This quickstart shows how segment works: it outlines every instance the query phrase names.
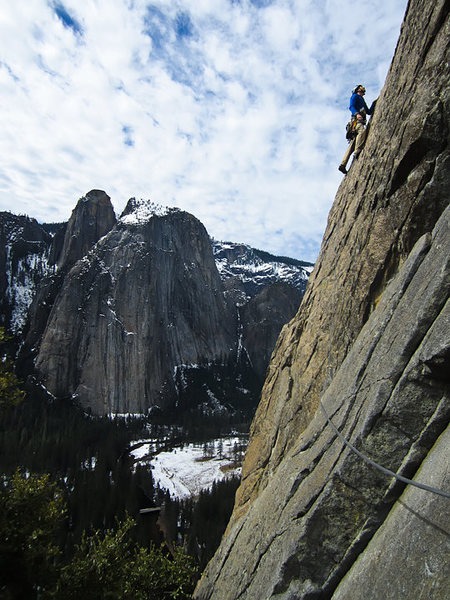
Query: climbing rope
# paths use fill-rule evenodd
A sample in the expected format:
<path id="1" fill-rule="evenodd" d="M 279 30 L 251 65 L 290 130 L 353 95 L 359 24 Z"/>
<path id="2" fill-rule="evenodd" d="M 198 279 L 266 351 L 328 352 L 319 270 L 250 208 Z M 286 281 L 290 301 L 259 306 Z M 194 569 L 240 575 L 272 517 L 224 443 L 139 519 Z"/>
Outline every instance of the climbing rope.
<path id="1" fill-rule="evenodd" d="M 392 477 L 408 485 L 412 485 L 429 492 L 442 496 L 446 498 L 450 498 L 450 493 L 448 493 L 428 485 L 413 481 L 386 468 L 369 458 L 356 449 L 340 432 L 331 420 L 323 404 L 321 398 L 319 402 L 323 412 L 328 422 L 337 435 L 348 448 L 364 461 L 387 476 Z M 338 316 L 338 312 L 334 311 L 334 316 L 330 319 L 331 325 L 329 332 L 329 339 L 327 361 L 326 374 L 323 385 L 322 393 L 324 393 L 334 376 L 336 367 L 335 362 L 331 357 L 332 351 L 332 344 L 335 334 Z M 330 283 L 333 287 L 332 296 L 332 306 L 337 306 L 337 276 L 335 271 L 329 278 Z M 341 226 L 341 219 L 337 219 L 336 234 L 338 236 Z"/>
<path id="2" fill-rule="evenodd" d="M 448 498 L 450 498 L 450 493 L 448 493 L 428 485 L 417 482 L 402 476 L 382 466 L 366 456 L 359 451 L 344 437 L 331 420 L 321 400 L 319 402 L 321 407 L 328 422 L 337 435 L 343 442 L 348 447 L 358 456 L 367 463 L 389 477 L 393 477 L 398 480 L 406 484 L 411 485 L 435 494 Z"/>

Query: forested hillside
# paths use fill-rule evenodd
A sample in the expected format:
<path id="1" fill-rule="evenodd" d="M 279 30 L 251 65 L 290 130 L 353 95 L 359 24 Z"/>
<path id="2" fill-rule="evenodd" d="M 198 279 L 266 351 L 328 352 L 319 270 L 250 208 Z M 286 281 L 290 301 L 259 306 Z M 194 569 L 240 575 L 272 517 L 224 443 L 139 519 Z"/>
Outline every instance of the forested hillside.
<path id="1" fill-rule="evenodd" d="M 142 548 L 158 548 L 164 544 L 162 553 L 170 562 L 175 555 L 181 560 L 185 550 L 194 558 L 188 570 L 191 591 L 196 566 L 203 568 L 216 549 L 231 513 L 238 479 L 232 479 L 213 485 L 212 491 L 204 490 L 198 499 L 175 500 L 153 481 L 151 468 L 135 464 L 128 450 L 133 441 L 144 436 L 164 439 L 166 444 L 181 443 L 180 429 L 157 425 L 150 429 L 147 420 L 142 418 L 114 419 L 89 416 L 73 404 L 52 399 L 29 388 L 25 398 L 15 406 L 3 407 L 0 416 L 0 463 L 4 484 L 0 500 L 4 511 L 0 527 L 2 535 L 6 535 L 13 523 L 19 530 L 25 526 L 22 521 L 28 511 L 33 511 L 34 493 L 20 483 L 18 493 L 12 490 L 31 473 L 47 478 L 41 494 L 56 494 L 61 502 L 57 512 L 61 515 L 50 538 L 62 564 L 69 564 L 79 553 L 77 547 L 83 543 L 83 536 L 95 536 L 99 541 L 109 532 L 122 536 L 120 523 L 131 517 L 136 524 L 127 527 L 126 539 Z M 27 598 L 36 597 L 38 580 L 21 576 L 18 567 L 18 581 L 9 579 L 4 573 L 17 551 L 6 543 L 0 550 L 0 570 L 6 578 L 2 598 L 20 598 L 9 586 L 27 585 Z M 15 510 L 9 499 L 19 493 L 20 513 L 17 521 L 11 521 L 10 512 Z M 160 507 L 156 515 L 141 514 L 139 510 Z M 21 556 L 25 568 L 26 556 Z M 122 553 L 119 545 L 116 553 Z"/>

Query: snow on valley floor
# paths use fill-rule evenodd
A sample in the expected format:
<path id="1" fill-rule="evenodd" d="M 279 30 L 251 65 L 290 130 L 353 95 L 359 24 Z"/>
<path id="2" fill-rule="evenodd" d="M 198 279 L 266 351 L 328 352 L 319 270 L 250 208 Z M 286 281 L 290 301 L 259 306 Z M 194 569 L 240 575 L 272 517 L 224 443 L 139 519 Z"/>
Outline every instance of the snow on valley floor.
<path id="1" fill-rule="evenodd" d="M 144 442 L 137 448 L 131 450 L 131 454 L 135 459 L 137 464 L 146 464 L 151 466 L 153 479 L 160 487 L 168 490 L 172 497 L 180 499 L 198 495 L 201 490 L 210 488 L 214 481 L 222 480 L 233 475 L 240 475 L 241 468 L 233 468 L 234 459 L 238 457 L 242 458 L 242 448 L 247 442 L 241 438 L 235 437 L 214 440 L 205 444 L 187 444 L 169 451 L 163 451 L 150 458 L 147 456 L 155 450 L 154 442 Z"/>

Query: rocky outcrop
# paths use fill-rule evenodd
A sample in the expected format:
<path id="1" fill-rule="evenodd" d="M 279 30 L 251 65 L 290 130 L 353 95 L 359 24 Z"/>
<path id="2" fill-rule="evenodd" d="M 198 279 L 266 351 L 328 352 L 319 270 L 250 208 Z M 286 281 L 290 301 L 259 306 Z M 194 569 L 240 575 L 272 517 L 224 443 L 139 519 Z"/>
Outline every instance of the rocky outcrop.
<path id="1" fill-rule="evenodd" d="M 223 362 L 235 351 L 236 339 L 232 308 L 226 305 L 207 233 L 199 221 L 189 214 L 179 211 L 171 211 L 167 214 L 140 214 L 143 206 L 133 200 L 129 204 L 117 226 L 97 243 L 94 250 L 72 268 L 66 277 L 50 317 L 36 362 L 36 368 L 49 390 L 57 396 L 71 395 L 79 397 L 83 404 L 98 413 L 113 412 L 144 412 L 153 405 L 164 405 L 172 384 L 176 366 Z"/>
<path id="2" fill-rule="evenodd" d="M 364 462 L 343 444 L 329 425 L 323 410 L 318 410 L 304 431 L 297 435 L 294 444 L 276 469 L 272 470 L 267 486 L 248 509 L 248 514 L 231 525 L 220 550 L 204 576 L 202 588 L 209 578 L 211 588 L 200 598 L 303 598 L 330 597 L 336 584 L 384 519 L 400 487 Z M 376 310 L 372 313 L 322 398 L 323 406 L 335 425 L 358 450 L 392 471 L 409 477 L 415 471 L 447 424 L 450 416 L 449 374 L 450 274 L 450 208 L 431 235 L 425 235 L 418 242 L 399 272 L 386 289 Z M 233 587 L 220 585 L 222 580 L 235 583 Z M 429 492 L 420 490 L 424 504 Z"/>
<path id="3" fill-rule="evenodd" d="M 364 151 L 342 183 L 329 216 L 321 251 L 299 312 L 279 337 L 252 429 L 234 512 L 222 544 L 203 576 L 196 593 L 198 599 L 271 598 L 329 598 L 345 574 L 389 512 L 401 489 L 363 463 L 337 439 L 318 405 L 321 398 L 333 420 L 355 446 L 385 466 L 412 475 L 448 422 L 449 323 L 448 306 L 449 278 L 449 214 L 438 221 L 448 204 L 449 177 L 448 118 L 450 103 L 448 64 L 448 3 L 413 0 L 409 3 L 396 53 L 373 118 Z"/>
<path id="4" fill-rule="evenodd" d="M 264 486 L 265 478 L 263 472 L 256 475 L 256 471 L 268 464 L 275 466 L 295 439 L 293 433 L 304 429 L 316 411 L 320 395 L 377 303 L 388 280 L 404 260 L 420 235 L 432 229 L 448 200 L 449 179 L 448 130 L 447 116 L 449 107 L 448 76 L 440 68 L 447 60 L 447 41 L 443 17 L 444 3 L 412 2 L 409 7 L 395 57 L 380 97 L 361 161 L 351 166 L 351 171 L 342 184 L 330 213 L 321 251 L 298 317 L 279 340 L 279 350 L 271 366 L 259 410 L 260 419 L 247 455 L 248 470 L 253 475 L 241 490 L 243 503 L 252 496 L 253 480 Z M 280 411 L 276 397 L 283 397 L 289 385 L 293 385 Z"/>
<path id="5" fill-rule="evenodd" d="M 131 199 L 117 225 L 109 197 L 103 191 L 93 190 L 79 200 L 68 223 L 40 225 L 24 217 L 20 219 L 33 224 L 45 241 L 38 248 L 46 267 L 45 273 L 38 273 L 39 284 L 26 291 L 27 303 L 24 309 L 20 332 L 25 336 L 17 361 L 18 370 L 24 378 L 36 368 L 53 394 L 64 397 L 73 396 L 97 412 L 140 411 L 156 406 L 174 405 L 189 411 L 203 405 L 208 414 L 238 411 L 241 419 L 253 415 L 269 358 L 281 327 L 296 313 L 301 297 L 295 286 L 303 289 L 308 272 L 296 260 L 278 257 L 246 247 L 232 254 L 240 269 L 224 268 L 224 257 L 213 256 L 210 240 L 201 224 L 193 217 L 176 209 L 163 209 L 149 202 Z M 36 244 L 29 229 L 22 231 L 21 243 Z M 247 306 L 250 297 L 262 291 L 261 295 Z M 130 336 L 137 336 L 141 341 L 132 345 Z M 12 255 L 5 241 L 4 254 Z M 279 282 L 268 291 L 263 291 L 275 281 Z M 251 327 L 260 326 L 259 336 Z M 10 311 L 19 309 L 12 301 Z M 10 221 L 20 218 L 10 214 Z M 5 283 L 10 278 L 5 269 Z M 279 283 L 285 279 L 294 284 Z M 148 365 L 141 364 L 144 355 Z"/>
<path id="6" fill-rule="evenodd" d="M 17 363 L 18 369 L 24 376 L 31 371 L 51 312 L 55 301 L 62 287 L 65 278 L 70 268 L 90 250 L 100 238 L 110 231 L 116 221 L 116 219 L 110 199 L 104 191 L 92 190 L 84 196 L 80 198 L 68 222 L 58 225 L 52 237 L 46 232 L 44 226 L 36 225 L 44 232 L 48 239 L 49 245 L 45 255 L 49 267 L 46 273 L 46 277 L 41 277 L 38 286 L 30 290 L 29 311 L 24 313 L 23 331 L 25 342 L 21 347 Z"/>
<path id="7" fill-rule="evenodd" d="M 84 257 L 96 242 L 111 230 L 115 223 L 116 219 L 110 198 L 104 191 L 98 190 L 92 190 L 85 196 L 80 198 L 68 222 L 64 237 L 63 247 L 57 261 L 59 268 L 71 266 L 80 259 Z"/>

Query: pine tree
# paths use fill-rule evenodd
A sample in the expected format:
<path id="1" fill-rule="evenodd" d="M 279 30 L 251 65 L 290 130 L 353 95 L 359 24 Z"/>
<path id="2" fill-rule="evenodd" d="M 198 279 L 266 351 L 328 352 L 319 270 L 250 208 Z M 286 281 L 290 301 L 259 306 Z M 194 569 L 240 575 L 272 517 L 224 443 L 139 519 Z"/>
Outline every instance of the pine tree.
<path id="1" fill-rule="evenodd" d="M 2 597 L 18 599 L 22 598 L 33 599 L 38 589 L 45 590 L 53 586 L 57 576 L 57 561 L 60 555 L 60 551 L 56 543 L 57 535 L 66 513 L 62 493 L 55 484 L 51 482 L 48 475 L 39 476 L 33 475 L 27 477 L 17 470 L 11 480 L 7 480 L 0 489 L 0 576 Z"/>
<path id="2" fill-rule="evenodd" d="M 57 600 L 157 600 L 163 598 L 185 600 L 191 598 L 197 574 L 192 560 L 178 548 L 172 557 L 163 551 L 152 546 L 148 549 L 136 547 L 132 542 L 129 534 L 135 522 L 128 517 L 117 529 L 108 531 L 103 535 L 97 532 L 92 536 L 84 536 L 71 562 L 62 570 L 56 591 L 51 597 Z"/>
<path id="3" fill-rule="evenodd" d="M 9 337 L 5 333 L 4 328 L 0 327 L 0 407 L 0 411 L 4 411 L 7 407 L 16 405 L 23 400 L 25 396 L 25 392 L 20 389 L 20 382 L 12 370 L 12 363 L 5 356 L 4 351 L 4 347 Z"/>

